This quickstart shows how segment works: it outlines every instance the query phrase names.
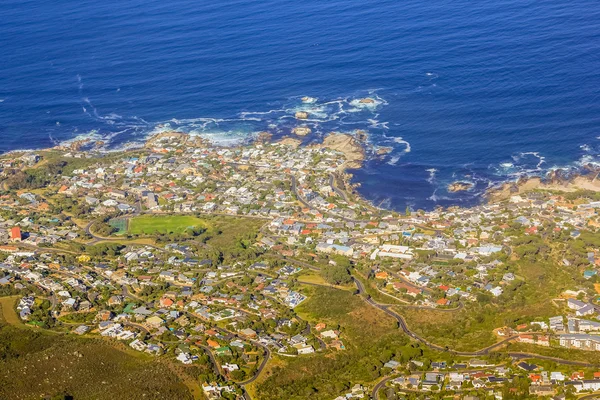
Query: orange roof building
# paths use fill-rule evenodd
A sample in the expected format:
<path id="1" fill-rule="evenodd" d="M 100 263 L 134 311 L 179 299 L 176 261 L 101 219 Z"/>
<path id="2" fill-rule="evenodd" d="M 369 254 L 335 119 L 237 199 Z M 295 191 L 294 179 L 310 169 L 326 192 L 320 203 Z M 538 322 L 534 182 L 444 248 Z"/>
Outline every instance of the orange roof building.
<path id="1" fill-rule="evenodd" d="M 22 239 L 22 234 L 20 229 L 17 225 L 16 227 L 11 228 L 10 233 L 10 239 L 13 241 L 21 241 Z"/>
<path id="2" fill-rule="evenodd" d="M 376 273 L 375 277 L 377 278 L 375 279 L 387 279 L 388 277 L 388 273 L 384 271 L 382 271 L 377 273 Z"/>

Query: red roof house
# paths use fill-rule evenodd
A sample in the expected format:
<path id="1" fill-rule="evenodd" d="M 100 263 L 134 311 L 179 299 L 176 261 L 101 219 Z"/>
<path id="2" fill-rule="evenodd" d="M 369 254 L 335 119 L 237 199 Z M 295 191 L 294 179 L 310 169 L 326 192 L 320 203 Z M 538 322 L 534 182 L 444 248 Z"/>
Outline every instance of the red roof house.
<path id="1" fill-rule="evenodd" d="M 12 227 L 10 233 L 10 237 L 12 241 L 21 241 L 22 237 L 21 231 L 19 227 Z"/>

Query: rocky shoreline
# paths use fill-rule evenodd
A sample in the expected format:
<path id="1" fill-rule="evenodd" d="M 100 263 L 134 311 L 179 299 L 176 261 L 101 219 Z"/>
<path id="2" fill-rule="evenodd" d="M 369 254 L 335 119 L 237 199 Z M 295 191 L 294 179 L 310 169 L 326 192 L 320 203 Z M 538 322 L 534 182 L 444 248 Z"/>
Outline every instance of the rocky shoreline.
<path id="1" fill-rule="evenodd" d="M 545 177 L 535 176 L 522 178 L 514 182 L 507 182 L 497 187 L 489 189 L 486 194 L 486 200 L 490 203 L 506 200 L 512 196 L 523 194 L 537 189 L 544 190 L 562 192 L 574 192 L 580 190 L 587 190 L 596 192 L 600 192 L 600 168 L 595 168 L 591 166 L 587 168 L 586 172 L 577 174 L 570 176 L 562 176 L 559 171 L 555 171 L 549 174 Z"/>
<path id="2" fill-rule="evenodd" d="M 348 134 L 333 132 L 326 136 L 321 144 L 315 146 L 322 148 L 327 148 L 331 150 L 338 151 L 344 154 L 347 161 L 339 167 L 342 172 L 348 169 L 357 169 L 361 167 L 362 163 L 365 159 L 365 149 L 352 135 Z"/>
<path id="3" fill-rule="evenodd" d="M 447 188 L 448 192 L 454 193 L 457 192 L 470 190 L 474 186 L 473 184 L 469 182 L 458 181 L 450 184 Z"/>
<path id="4" fill-rule="evenodd" d="M 600 167 L 592 165 L 585 165 L 579 174 L 565 175 L 559 170 L 552 171 L 545 176 L 534 176 L 521 178 L 513 182 L 505 182 L 489 189 L 485 193 L 484 198 L 487 203 L 494 203 L 508 199 L 512 196 L 526 193 L 537 189 L 561 192 L 572 192 L 580 190 L 586 190 L 600 192 Z M 357 190 L 361 183 L 352 183 L 353 175 L 346 170 L 361 168 L 366 158 L 368 153 L 378 156 L 387 155 L 392 149 L 388 147 L 373 147 L 367 142 L 368 136 L 365 131 L 357 130 L 354 134 L 350 133 L 332 132 L 326 136 L 321 143 L 308 144 L 308 147 L 325 148 L 343 153 L 346 160 L 338 169 L 335 174 L 343 185 L 346 192 L 360 198 L 364 203 L 369 204 L 374 208 L 383 210 L 360 196 Z M 65 143 L 50 148 L 34 150 L 15 150 L 5 154 L 17 154 L 38 151 L 77 151 L 101 153 L 111 153 L 118 151 L 125 153 L 136 149 L 107 150 L 103 148 L 104 142 L 89 138 Z M 178 131 L 166 131 L 149 136 L 140 147 L 148 149 L 164 141 L 180 141 L 191 147 L 219 146 L 213 144 L 205 138 Z M 304 142 L 297 136 L 305 136 L 293 131 L 297 137 L 286 136 L 273 142 L 296 148 L 302 146 Z M 448 185 L 447 190 L 451 193 L 471 190 L 473 186 L 471 182 L 457 181 Z M 260 132 L 254 140 L 255 143 L 269 143 L 273 141 L 273 135 L 268 132 Z"/>

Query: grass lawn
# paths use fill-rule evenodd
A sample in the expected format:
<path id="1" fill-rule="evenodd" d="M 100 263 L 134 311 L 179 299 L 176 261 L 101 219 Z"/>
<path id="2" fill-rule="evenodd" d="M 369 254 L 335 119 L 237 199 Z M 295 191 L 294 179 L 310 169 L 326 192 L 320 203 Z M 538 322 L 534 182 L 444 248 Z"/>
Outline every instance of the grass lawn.
<path id="1" fill-rule="evenodd" d="M 11 325 L 20 326 L 24 325 L 17 314 L 14 308 L 15 304 L 17 300 L 20 296 L 11 296 L 7 297 L 0 297 L 0 302 L 1 320 Z"/>
<path id="2" fill-rule="evenodd" d="M 297 277 L 299 283 L 304 283 L 322 285 L 334 288 L 345 290 L 351 290 L 355 288 L 352 284 L 344 286 L 334 285 L 329 284 L 323 277 L 316 272 L 312 271 L 307 272 Z"/>
<path id="3" fill-rule="evenodd" d="M 201 227 L 208 228 L 206 221 L 196 217 L 187 215 L 151 216 L 142 215 L 132 218 L 129 223 L 129 233 L 134 234 L 172 233 L 184 233 L 188 228 Z"/>

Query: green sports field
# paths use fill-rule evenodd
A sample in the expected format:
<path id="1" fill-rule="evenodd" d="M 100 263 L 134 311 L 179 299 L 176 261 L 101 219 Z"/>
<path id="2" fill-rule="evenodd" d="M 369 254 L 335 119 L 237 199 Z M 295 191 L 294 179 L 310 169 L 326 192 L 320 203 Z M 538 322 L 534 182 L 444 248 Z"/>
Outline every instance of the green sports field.
<path id="1" fill-rule="evenodd" d="M 194 216 L 180 215 L 176 215 L 172 216 L 140 216 L 132 218 L 129 223 L 129 234 L 143 234 L 166 233 L 182 233 L 191 228 L 200 227 L 209 228 L 208 224 L 203 220 Z"/>

